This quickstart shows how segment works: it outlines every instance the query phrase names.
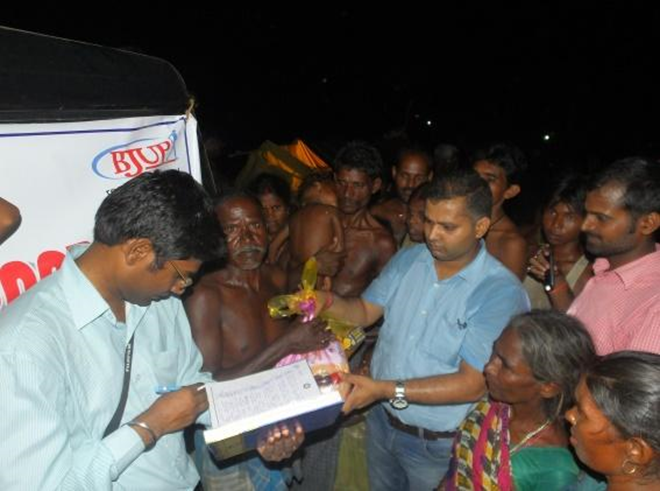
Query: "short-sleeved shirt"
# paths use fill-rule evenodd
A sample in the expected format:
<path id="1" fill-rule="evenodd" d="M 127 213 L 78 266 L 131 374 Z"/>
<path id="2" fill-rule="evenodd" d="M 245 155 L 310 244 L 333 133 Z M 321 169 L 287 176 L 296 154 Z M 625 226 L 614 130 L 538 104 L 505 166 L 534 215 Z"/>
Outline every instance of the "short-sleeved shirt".
<path id="1" fill-rule="evenodd" d="M 645 351 L 660 354 L 660 246 L 653 252 L 611 271 L 608 259 L 600 258 L 596 260 L 593 267 L 595 274 L 587 283 L 581 293 L 570 306 L 568 313 L 578 318 L 584 323 L 592 338 L 598 354 L 603 355 L 618 351 L 627 350 Z"/>
<path id="2" fill-rule="evenodd" d="M 439 280 L 434 265 L 434 259 L 424 244 L 401 250 L 390 261 L 361 297 L 365 300 L 384 308 L 384 321 L 372 360 L 371 373 L 374 378 L 384 380 L 410 379 L 456 373 L 462 360 L 481 372 L 490 357 L 494 343 L 512 316 L 529 310 L 529 300 L 519 280 L 504 266 L 487 252 L 482 240 L 477 256 L 458 273 L 447 279 Z M 410 404 L 406 410 L 396 411 L 396 416 L 405 423 L 435 431 L 453 431 L 467 414 L 471 404 L 438 405 Z"/>
<path id="3" fill-rule="evenodd" d="M 164 299 L 146 306 L 128 305 L 126 322 L 119 322 L 94 286 L 80 270 L 71 255 L 67 255 L 60 270 L 36 285 L 0 313 L 0 399 L 2 403 L 0 459 L 0 489 L 193 489 L 200 478 L 186 450 L 181 431 L 163 436 L 154 448 L 146 453 L 140 436 L 131 427 L 123 426 L 103 439 L 103 433 L 118 405 L 124 378 L 124 353 L 131 336 L 135 333 L 129 391 L 122 422 L 130 421 L 151 406 L 159 396 L 154 392 L 157 385 L 187 385 L 211 380 L 210 374 L 200 373 L 202 358 L 192 339 L 190 327 L 181 302 L 175 298 Z M 204 424 L 209 422 L 208 413 L 204 413 Z"/>

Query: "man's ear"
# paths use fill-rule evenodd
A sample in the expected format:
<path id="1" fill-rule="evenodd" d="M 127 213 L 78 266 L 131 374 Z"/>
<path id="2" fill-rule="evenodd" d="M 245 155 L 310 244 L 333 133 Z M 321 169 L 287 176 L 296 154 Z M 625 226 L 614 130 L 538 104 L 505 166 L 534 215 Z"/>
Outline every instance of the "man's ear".
<path id="1" fill-rule="evenodd" d="M 637 225 L 638 229 L 643 235 L 648 236 L 653 235 L 660 226 L 660 214 L 656 212 L 652 212 L 639 217 Z"/>
<path id="2" fill-rule="evenodd" d="M 427 182 L 431 182 L 433 180 L 434 174 L 434 172 L 435 171 L 431 170 L 428 175 L 428 177 Z"/>
<path id="3" fill-rule="evenodd" d="M 382 183 L 382 179 L 379 177 L 377 177 L 373 179 L 372 184 L 372 189 L 371 193 L 372 195 L 377 193 L 381 189 Z"/>
<path id="4" fill-rule="evenodd" d="M 127 265 L 132 266 L 148 258 L 151 263 L 154 253 L 152 243 L 149 239 L 143 238 L 133 238 L 135 239 L 130 239 L 125 242 L 121 246 Z"/>
<path id="5" fill-rule="evenodd" d="M 511 184 L 506 190 L 503 195 L 505 200 L 511 199 L 517 196 L 521 191 L 521 190 L 520 186 L 516 184 Z"/>
<path id="6" fill-rule="evenodd" d="M 490 217 L 482 217 L 477 220 L 475 227 L 476 231 L 476 238 L 479 239 L 483 238 L 487 233 L 491 223 Z"/>

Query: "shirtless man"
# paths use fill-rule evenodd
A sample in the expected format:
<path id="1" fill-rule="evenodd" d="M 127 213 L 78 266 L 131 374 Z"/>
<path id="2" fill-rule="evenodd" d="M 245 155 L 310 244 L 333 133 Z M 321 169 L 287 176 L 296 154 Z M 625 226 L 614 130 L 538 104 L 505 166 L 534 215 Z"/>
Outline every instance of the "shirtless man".
<path id="1" fill-rule="evenodd" d="M 406 222 L 407 233 L 401 245 L 401 248 L 409 247 L 424 242 L 424 226 L 425 196 L 426 188 L 427 190 L 431 183 L 424 183 L 413 191 L 408 203 L 408 212 Z"/>
<path id="2" fill-rule="evenodd" d="M 373 216 L 389 223 L 397 245 L 401 244 L 406 233 L 406 219 L 410 197 L 415 188 L 431 179 L 433 174 L 433 167 L 431 157 L 425 152 L 419 149 L 407 148 L 400 151 L 396 166 L 392 166 L 392 175 L 396 192 L 395 196 L 372 206 L 370 211 Z"/>
<path id="3" fill-rule="evenodd" d="M 504 144 L 495 144 L 488 148 L 477 152 L 473 161 L 473 167 L 483 179 L 488 182 L 493 198 L 493 203 L 490 228 L 486 238 L 486 245 L 488 252 L 510 269 L 521 280 L 526 276 L 527 243 L 515 223 L 507 216 L 503 207 L 505 201 L 516 197 L 521 191 L 520 181 L 521 175 L 526 168 L 526 160 L 521 150 L 516 147 Z"/>
<path id="4" fill-rule="evenodd" d="M 364 143 L 352 142 L 342 148 L 335 160 L 336 181 L 338 186 L 339 208 L 342 215 L 342 224 L 344 231 L 346 250 L 344 265 L 333 281 L 333 291 L 343 296 L 359 296 L 378 274 L 396 250 L 396 244 L 392 235 L 369 211 L 368 207 L 371 196 L 379 190 L 382 183 L 380 176 L 382 165 L 381 157 L 376 149 Z"/>
<path id="5" fill-rule="evenodd" d="M 396 244 L 392 235 L 381 223 L 370 214 L 368 206 L 372 195 L 380 190 L 381 182 L 382 160 L 378 151 L 374 148 L 362 142 L 351 142 L 342 148 L 336 157 L 334 165 L 338 194 L 338 202 L 342 225 L 344 231 L 345 255 L 343 266 L 332 280 L 332 291 L 340 295 L 359 296 L 381 270 L 396 251 Z M 334 489 L 338 460 L 340 434 L 336 425 L 308 437 L 304 450 L 303 469 L 303 482 L 301 486 L 294 485 L 293 489 L 327 491 Z M 355 369 L 364 352 L 357 352 L 351 359 L 351 368 Z"/>
<path id="6" fill-rule="evenodd" d="M 228 261 L 224 268 L 204 275 L 199 281 L 192 294 L 184 303 L 191 325 L 193 337 L 202 354 L 204 362 L 203 369 L 212 373 L 214 378 L 219 380 L 239 377 L 272 367 L 278 360 L 291 353 L 302 353 L 324 346 L 333 336 L 319 323 L 288 325 L 287 321 L 270 319 L 265 303 L 273 296 L 284 293 L 286 279 L 283 271 L 276 266 L 263 263 L 267 249 L 266 227 L 261 208 L 258 202 L 247 194 L 235 193 L 224 196 L 216 207 L 216 212 L 227 241 Z M 253 466 L 261 465 L 258 459 L 227 467 L 213 462 L 197 437 L 196 443 L 201 455 L 201 471 L 204 489 L 239 489 L 250 485 L 247 481 Z M 278 473 L 270 472 L 271 480 L 283 479 Z"/>

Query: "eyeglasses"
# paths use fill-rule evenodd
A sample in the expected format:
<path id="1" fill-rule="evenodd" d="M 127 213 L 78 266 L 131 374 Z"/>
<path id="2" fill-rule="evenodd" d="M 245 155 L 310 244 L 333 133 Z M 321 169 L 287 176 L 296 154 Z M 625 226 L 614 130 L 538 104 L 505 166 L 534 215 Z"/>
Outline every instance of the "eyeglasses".
<path id="1" fill-rule="evenodd" d="M 183 286 L 184 289 L 189 287 L 193 284 L 194 280 L 192 278 L 184 276 L 177 266 L 171 261 L 168 261 L 168 262 L 176 272 L 178 274 L 179 278 L 182 282 Z"/>

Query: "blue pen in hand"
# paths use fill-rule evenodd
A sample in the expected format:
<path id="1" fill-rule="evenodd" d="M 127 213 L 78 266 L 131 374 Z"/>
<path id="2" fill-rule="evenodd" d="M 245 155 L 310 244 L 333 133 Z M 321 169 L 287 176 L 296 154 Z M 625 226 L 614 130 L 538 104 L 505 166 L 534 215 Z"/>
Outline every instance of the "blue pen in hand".
<path id="1" fill-rule="evenodd" d="M 169 393 L 177 391 L 181 389 L 181 386 L 177 385 L 159 385 L 154 388 L 156 394 L 160 395 Z"/>

